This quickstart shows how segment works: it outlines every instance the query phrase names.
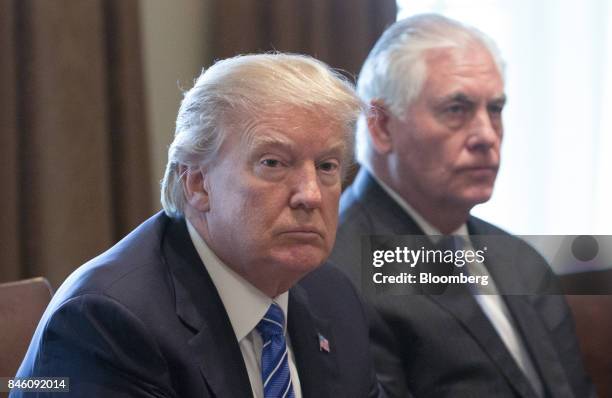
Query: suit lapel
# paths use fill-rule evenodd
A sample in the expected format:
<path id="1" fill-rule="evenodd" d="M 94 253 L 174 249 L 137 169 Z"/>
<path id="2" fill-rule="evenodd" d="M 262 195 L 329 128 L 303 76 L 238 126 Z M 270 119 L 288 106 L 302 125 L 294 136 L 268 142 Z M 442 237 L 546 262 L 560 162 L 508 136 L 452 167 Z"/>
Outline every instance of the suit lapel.
<path id="1" fill-rule="evenodd" d="M 459 285 L 451 285 L 443 295 L 426 295 L 429 299 L 435 302 L 445 311 L 456 319 L 489 357 L 509 383 L 522 397 L 536 397 L 535 393 L 529 382 L 514 360 L 512 356 L 488 319 L 472 295 L 466 287 Z M 364 198 L 361 203 L 371 218 L 374 229 L 374 234 L 385 235 L 424 235 L 423 231 L 411 217 L 384 191 L 368 172 L 362 169 L 355 180 L 354 186 L 356 197 Z"/>
<path id="2" fill-rule="evenodd" d="M 429 298 L 458 320 L 467 332 L 490 358 L 510 385 L 523 397 L 536 397 L 535 393 L 529 382 L 516 363 L 509 351 L 472 295 L 465 287 L 458 285 L 453 285 L 443 295 L 430 295 Z"/>
<path id="3" fill-rule="evenodd" d="M 532 301 L 537 299 L 536 297 L 524 296 L 506 296 L 506 304 L 514 317 L 517 328 L 520 332 L 527 348 L 535 365 L 540 371 L 540 375 L 544 386 L 549 391 L 550 395 L 556 398 L 574 397 L 566 375 L 557 352 L 553 346 L 545 325 L 542 322 L 541 318 L 535 310 Z"/>
<path id="4" fill-rule="evenodd" d="M 191 241 L 184 220 L 172 220 L 169 224 L 163 245 L 164 258 L 170 271 L 174 283 L 176 298 L 176 311 L 178 316 L 194 334 L 188 343 L 192 348 L 195 359 L 200 365 L 200 369 L 209 388 L 216 397 L 252 397 L 251 388 L 243 358 L 228 316 L 215 287 Z"/>
<path id="5" fill-rule="evenodd" d="M 530 285 L 540 286 L 540 281 L 524 280 L 520 267 L 526 264 L 516 264 L 515 260 L 521 261 L 521 257 L 516 254 L 521 250 L 516 241 L 504 241 L 502 236 L 479 236 L 480 232 L 472 220 L 468 224 L 472 241 L 477 247 L 487 246 L 489 250 L 486 260 L 486 266 L 496 283 L 500 293 L 508 293 L 502 297 L 513 319 L 515 328 L 530 355 L 532 361 L 539 373 L 543 386 L 553 397 L 574 397 L 572 393 L 557 353 L 553 346 L 546 328 L 535 309 L 537 296 L 523 294 L 532 291 L 537 293 L 537 289 L 533 289 Z M 529 277 L 536 278 L 537 274 Z"/>
<path id="6" fill-rule="evenodd" d="M 339 375 L 335 351 L 335 341 L 330 322 L 315 315 L 309 307 L 307 293 L 301 286 L 297 285 L 290 289 L 288 313 L 288 329 L 295 358 L 303 397 L 343 396 L 337 383 Z M 329 352 L 321 348 L 319 336 L 323 336 L 328 341 Z"/>

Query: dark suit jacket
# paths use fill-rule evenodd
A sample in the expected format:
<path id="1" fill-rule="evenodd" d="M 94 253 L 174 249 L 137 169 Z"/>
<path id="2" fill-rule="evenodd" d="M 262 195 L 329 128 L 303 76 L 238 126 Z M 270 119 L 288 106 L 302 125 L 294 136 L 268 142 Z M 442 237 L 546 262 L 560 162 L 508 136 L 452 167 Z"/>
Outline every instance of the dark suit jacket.
<path id="1" fill-rule="evenodd" d="M 466 287 L 457 287 L 453 294 L 431 295 L 416 294 L 371 296 L 368 300 L 375 309 L 372 313 L 372 336 L 379 379 L 391 396 L 407 396 L 407 388 L 415 397 L 535 397 L 535 393 L 490 322 Z M 534 295 L 507 295 L 503 297 L 542 381 L 548 397 L 589 397 L 594 392 L 582 365 L 572 318 L 563 295 L 538 294 Z M 366 235 L 423 235 L 422 231 L 413 220 L 380 186 L 366 170 L 362 169 L 353 184 L 344 193 L 341 199 L 340 227 L 331 261 L 344 270 L 358 287 L 366 286 L 362 280 L 360 237 Z M 504 247 L 488 247 L 485 264 L 500 291 L 551 291 L 555 280 L 545 260 L 524 242 L 477 218 L 469 217 L 468 228 L 472 240 L 479 239 L 478 235 L 496 235 L 504 238 Z M 520 260 L 516 262 L 516 253 L 521 253 Z"/>
<path id="2" fill-rule="evenodd" d="M 216 290 L 189 237 L 184 220 L 173 220 L 160 213 L 144 223 L 111 249 L 81 267 L 68 278 L 54 296 L 39 325 L 17 375 L 22 377 L 43 376 L 70 377 L 70 396 L 105 397 L 216 397 L 229 398 L 252 397 L 252 392 L 240 349 L 226 312 Z M 288 326 L 304 397 L 375 397 L 378 387 L 368 351 L 367 323 L 360 301 L 352 285 L 341 272 L 328 265 L 322 265 L 289 291 Z M 330 353 L 320 349 L 318 333 L 329 339 Z M 11 397 L 21 397 L 22 393 L 16 392 Z"/>

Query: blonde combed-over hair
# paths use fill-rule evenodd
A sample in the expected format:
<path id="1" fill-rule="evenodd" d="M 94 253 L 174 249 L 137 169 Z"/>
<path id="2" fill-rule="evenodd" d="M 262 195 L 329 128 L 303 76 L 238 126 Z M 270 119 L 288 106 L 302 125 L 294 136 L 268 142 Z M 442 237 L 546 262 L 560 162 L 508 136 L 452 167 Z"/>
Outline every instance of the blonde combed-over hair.
<path id="1" fill-rule="evenodd" d="M 270 53 L 243 55 L 219 61 L 201 73 L 190 90 L 186 91 L 178 113 L 174 140 L 169 148 L 167 165 L 161 185 L 161 202 L 167 215 L 178 218 L 184 214 L 185 200 L 181 167 L 194 168 L 204 166 L 213 160 L 229 130 L 236 131 L 279 111 L 291 112 L 301 110 L 314 113 L 340 126 L 345 130 L 347 154 L 351 155 L 353 146 L 353 133 L 358 115 L 362 109 L 362 104 L 349 81 L 324 63 L 308 56 L 295 54 Z"/>

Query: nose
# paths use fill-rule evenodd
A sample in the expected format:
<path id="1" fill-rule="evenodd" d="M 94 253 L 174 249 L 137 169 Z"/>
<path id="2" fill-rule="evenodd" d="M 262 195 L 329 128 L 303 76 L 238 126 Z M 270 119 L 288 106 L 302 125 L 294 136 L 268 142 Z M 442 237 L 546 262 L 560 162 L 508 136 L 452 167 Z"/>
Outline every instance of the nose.
<path id="1" fill-rule="evenodd" d="M 467 142 L 468 148 L 475 151 L 486 151 L 499 144 L 502 136 L 503 127 L 502 126 L 501 115 L 491 115 L 486 108 L 478 111 L 474 116 L 470 130 L 470 135 Z"/>
<path id="2" fill-rule="evenodd" d="M 296 209 L 301 207 L 308 210 L 317 208 L 321 206 L 322 198 L 321 189 L 316 166 L 313 164 L 303 165 L 295 175 L 293 179 L 293 188 L 290 200 L 290 207 Z"/>

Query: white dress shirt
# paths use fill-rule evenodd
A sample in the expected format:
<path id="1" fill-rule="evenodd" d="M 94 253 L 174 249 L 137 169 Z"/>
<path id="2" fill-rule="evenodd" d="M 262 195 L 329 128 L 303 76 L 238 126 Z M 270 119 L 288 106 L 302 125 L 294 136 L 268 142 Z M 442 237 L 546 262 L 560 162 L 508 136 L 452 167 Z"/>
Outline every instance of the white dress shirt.
<path id="1" fill-rule="evenodd" d="M 489 276 L 489 282 L 485 292 L 473 294 L 475 299 L 518 365 L 531 383 L 538 396 L 543 396 L 543 389 L 541 381 L 525 346 L 513 323 L 511 315 L 503 299 L 499 296 L 495 281 Z M 426 220 L 396 192 L 374 176 L 374 178 L 382 188 L 408 215 L 412 217 L 426 235 L 439 238 L 443 234 Z M 462 250 L 474 250 L 465 222 L 455 231 L 450 235 L 461 236 L 463 243 Z M 483 263 L 475 261 L 465 265 L 472 275 L 490 275 Z"/>
<path id="2" fill-rule="evenodd" d="M 264 398 L 263 385 L 261 374 L 261 359 L 263 342 L 259 333 L 255 328 L 266 312 L 273 301 L 279 305 L 285 316 L 285 334 L 288 351 L 288 360 L 291 379 L 294 392 L 296 398 L 302 398 L 301 389 L 294 355 L 289 336 L 286 332 L 288 316 L 288 291 L 272 299 L 267 296 L 227 266 L 215 255 L 188 220 L 186 221 L 190 237 L 216 288 L 230 320 L 245 363 L 254 398 Z"/>

